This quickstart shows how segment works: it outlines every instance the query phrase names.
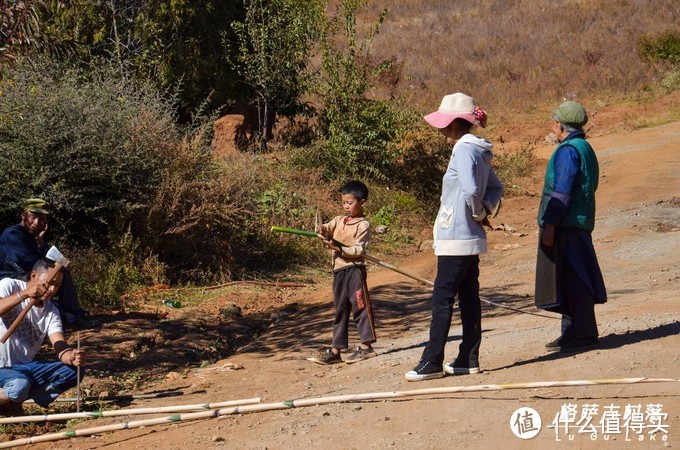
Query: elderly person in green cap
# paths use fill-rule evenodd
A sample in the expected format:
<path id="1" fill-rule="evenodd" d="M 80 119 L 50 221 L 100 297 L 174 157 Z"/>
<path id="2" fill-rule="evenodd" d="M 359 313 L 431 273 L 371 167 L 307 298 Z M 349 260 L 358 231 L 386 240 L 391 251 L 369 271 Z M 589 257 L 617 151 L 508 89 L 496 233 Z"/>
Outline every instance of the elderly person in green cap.
<path id="1" fill-rule="evenodd" d="M 562 314 L 561 336 L 546 345 L 547 351 L 560 351 L 564 353 L 583 351 L 596 347 L 598 343 L 598 332 L 594 308 L 595 303 L 606 303 L 606 290 L 591 238 L 595 220 L 595 192 L 598 186 L 599 172 L 598 160 L 582 129 L 589 119 L 583 106 L 576 102 L 566 100 L 554 112 L 552 129 L 559 142 L 548 163 L 538 214 L 538 223 L 540 228 L 536 272 L 535 301 L 538 308 Z"/>
<path id="2" fill-rule="evenodd" d="M 0 236 L 0 278 L 12 278 L 26 281 L 35 263 L 46 255 L 49 246 L 45 239 L 45 235 L 48 229 L 48 218 L 51 208 L 49 203 L 39 198 L 29 198 L 22 203 L 21 222 L 4 230 Z M 82 309 L 78 301 L 76 289 L 70 274 L 66 271 L 62 285 L 57 295 L 57 302 L 62 320 L 66 325 L 75 328 L 82 328 L 94 326 L 97 322 L 87 317 L 87 312 Z"/>

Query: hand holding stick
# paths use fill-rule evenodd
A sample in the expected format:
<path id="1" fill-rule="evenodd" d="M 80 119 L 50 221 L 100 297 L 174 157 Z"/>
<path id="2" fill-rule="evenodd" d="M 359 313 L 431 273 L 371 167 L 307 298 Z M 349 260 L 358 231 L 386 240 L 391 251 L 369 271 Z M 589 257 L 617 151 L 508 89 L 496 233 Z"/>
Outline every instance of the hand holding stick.
<path id="1" fill-rule="evenodd" d="M 49 249 L 45 257 L 54 261 L 55 261 L 55 266 L 48 271 L 48 275 L 46 281 L 47 285 L 62 269 L 68 265 L 70 261 L 62 255 L 60 251 L 54 246 Z M 31 295 L 30 303 L 25 307 L 0 339 L 0 343 L 5 343 L 22 321 L 30 310 L 35 304 L 38 298 L 42 296 L 44 292 L 39 295 L 37 291 Z"/>
<path id="2" fill-rule="evenodd" d="M 36 298 L 31 298 L 30 301 L 11 325 L 0 339 L 0 343 L 5 343 L 9 337 L 19 325 L 24 318 L 32 307 L 36 304 Z"/>

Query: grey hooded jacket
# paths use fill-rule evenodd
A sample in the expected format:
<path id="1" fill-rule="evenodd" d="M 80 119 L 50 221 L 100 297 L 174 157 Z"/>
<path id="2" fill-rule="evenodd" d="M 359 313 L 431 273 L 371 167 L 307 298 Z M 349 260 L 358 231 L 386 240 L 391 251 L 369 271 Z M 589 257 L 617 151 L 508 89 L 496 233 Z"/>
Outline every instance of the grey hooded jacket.
<path id="1" fill-rule="evenodd" d="M 434 226 L 434 240 L 435 256 L 457 256 L 481 254 L 487 251 L 486 233 L 480 222 L 492 211 L 495 210 L 504 192 L 502 185 L 491 166 L 493 144 L 469 133 L 460 138 L 455 144 L 447 170 L 443 178 L 441 204 Z"/>

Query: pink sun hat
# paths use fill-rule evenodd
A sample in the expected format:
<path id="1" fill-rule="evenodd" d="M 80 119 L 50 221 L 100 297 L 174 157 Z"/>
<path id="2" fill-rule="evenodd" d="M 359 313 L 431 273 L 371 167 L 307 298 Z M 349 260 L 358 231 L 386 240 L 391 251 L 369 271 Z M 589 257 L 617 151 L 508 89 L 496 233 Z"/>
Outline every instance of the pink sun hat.
<path id="1" fill-rule="evenodd" d="M 461 93 L 455 93 L 444 96 L 438 110 L 424 117 L 427 122 L 436 128 L 441 129 L 445 128 L 458 118 L 463 118 L 474 125 L 485 128 L 487 116 L 484 110 L 477 106 L 474 98 Z"/>

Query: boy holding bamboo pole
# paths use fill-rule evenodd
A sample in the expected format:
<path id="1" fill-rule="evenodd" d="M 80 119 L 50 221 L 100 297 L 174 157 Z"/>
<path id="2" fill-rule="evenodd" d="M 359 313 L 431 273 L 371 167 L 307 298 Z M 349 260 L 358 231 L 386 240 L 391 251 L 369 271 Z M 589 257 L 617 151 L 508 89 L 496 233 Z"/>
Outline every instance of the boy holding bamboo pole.
<path id="1" fill-rule="evenodd" d="M 345 213 L 322 225 L 318 231 L 325 244 L 333 250 L 333 270 L 334 274 L 333 287 L 335 318 L 333 326 L 333 335 L 331 347 L 323 350 L 312 360 L 320 364 L 333 364 L 343 362 L 339 351 L 348 348 L 348 331 L 350 312 L 352 313 L 362 343 L 356 346 L 354 353 L 344 361 L 348 363 L 353 363 L 376 356 L 371 344 L 376 341 L 375 325 L 366 280 L 366 271 L 364 257 L 370 237 L 370 224 L 364 215 L 364 206 L 368 197 L 368 189 L 365 184 L 359 181 L 350 181 L 341 188 L 342 204 Z"/>

